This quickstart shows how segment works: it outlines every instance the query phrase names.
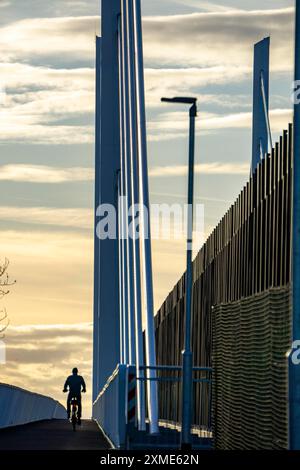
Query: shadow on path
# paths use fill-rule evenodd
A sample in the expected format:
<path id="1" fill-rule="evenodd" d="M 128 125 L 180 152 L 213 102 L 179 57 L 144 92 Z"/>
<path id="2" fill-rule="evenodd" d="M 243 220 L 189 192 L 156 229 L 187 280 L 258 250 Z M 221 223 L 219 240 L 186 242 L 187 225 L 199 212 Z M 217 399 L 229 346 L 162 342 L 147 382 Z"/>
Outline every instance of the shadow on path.
<path id="1" fill-rule="evenodd" d="M 44 421 L 0 430 L 0 450 L 102 450 L 111 448 L 109 444 L 99 429 L 96 423 L 90 420 L 82 420 L 82 425 L 77 427 L 76 433 L 72 429 L 72 425 L 66 420 L 52 420 L 50 421 Z"/>

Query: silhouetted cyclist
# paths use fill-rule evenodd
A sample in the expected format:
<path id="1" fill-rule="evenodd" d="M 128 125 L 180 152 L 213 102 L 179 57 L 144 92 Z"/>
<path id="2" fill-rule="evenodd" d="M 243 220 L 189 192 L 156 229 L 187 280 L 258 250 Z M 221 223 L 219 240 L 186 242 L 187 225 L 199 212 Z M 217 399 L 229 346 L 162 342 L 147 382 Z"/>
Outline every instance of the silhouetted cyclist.
<path id="1" fill-rule="evenodd" d="M 68 419 L 70 419 L 71 406 L 71 402 L 72 398 L 76 398 L 78 405 L 78 423 L 80 426 L 81 422 L 82 407 L 81 400 L 81 392 L 86 393 L 86 385 L 84 380 L 82 376 L 78 375 L 78 369 L 73 367 L 72 374 L 67 379 L 64 386 L 63 392 L 65 393 L 69 391 L 67 402 L 67 411 Z"/>

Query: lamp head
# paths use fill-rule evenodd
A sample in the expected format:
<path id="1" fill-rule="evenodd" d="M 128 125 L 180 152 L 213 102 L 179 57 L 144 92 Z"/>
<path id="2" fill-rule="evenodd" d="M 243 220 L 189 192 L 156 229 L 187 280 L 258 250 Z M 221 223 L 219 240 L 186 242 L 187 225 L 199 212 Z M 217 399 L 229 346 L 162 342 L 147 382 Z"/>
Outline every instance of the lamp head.
<path id="1" fill-rule="evenodd" d="M 189 104 L 193 105 L 194 104 L 197 102 L 197 98 L 189 97 L 183 97 L 165 98 L 165 97 L 160 100 L 163 102 L 172 103 Z"/>
<path id="2" fill-rule="evenodd" d="M 186 104 L 191 105 L 190 112 L 190 117 L 196 117 L 197 115 L 197 98 L 189 97 L 183 97 L 165 98 L 161 98 L 161 102 L 172 103 Z"/>

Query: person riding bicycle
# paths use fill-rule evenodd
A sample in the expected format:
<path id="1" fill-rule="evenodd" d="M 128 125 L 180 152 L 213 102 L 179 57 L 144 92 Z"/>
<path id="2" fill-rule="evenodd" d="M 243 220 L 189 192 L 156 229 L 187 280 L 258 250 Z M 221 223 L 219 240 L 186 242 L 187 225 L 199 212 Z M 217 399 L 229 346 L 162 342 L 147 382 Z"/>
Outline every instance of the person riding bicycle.
<path id="1" fill-rule="evenodd" d="M 86 393 L 86 385 L 84 380 L 82 376 L 78 375 L 78 369 L 73 367 L 72 374 L 67 379 L 64 385 L 63 393 L 69 392 L 67 402 L 67 413 L 68 419 L 70 419 L 71 407 L 71 400 L 76 397 L 78 408 L 78 414 L 77 412 L 78 419 L 78 423 L 80 426 L 81 422 L 82 407 L 81 400 L 81 392 Z"/>

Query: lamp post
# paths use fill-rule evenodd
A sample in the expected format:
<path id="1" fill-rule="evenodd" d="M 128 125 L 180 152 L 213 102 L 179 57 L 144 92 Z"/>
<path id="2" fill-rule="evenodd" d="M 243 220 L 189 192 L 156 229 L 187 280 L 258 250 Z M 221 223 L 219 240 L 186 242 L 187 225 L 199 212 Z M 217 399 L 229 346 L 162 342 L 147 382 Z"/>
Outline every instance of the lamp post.
<path id="1" fill-rule="evenodd" d="M 189 129 L 189 155 L 188 178 L 188 215 L 186 265 L 186 284 L 185 315 L 185 338 L 184 349 L 182 353 L 182 363 L 183 367 L 182 376 L 182 418 L 181 449 L 187 449 L 191 447 L 191 428 L 192 406 L 192 399 L 193 363 L 191 343 L 191 329 L 192 307 L 192 296 L 193 274 L 192 255 L 193 233 L 193 215 L 194 193 L 194 164 L 195 142 L 195 119 L 197 115 L 197 98 L 192 98 L 178 97 L 176 98 L 162 98 L 162 102 L 172 103 L 187 104 L 191 105 L 189 113 L 190 128 Z"/>

